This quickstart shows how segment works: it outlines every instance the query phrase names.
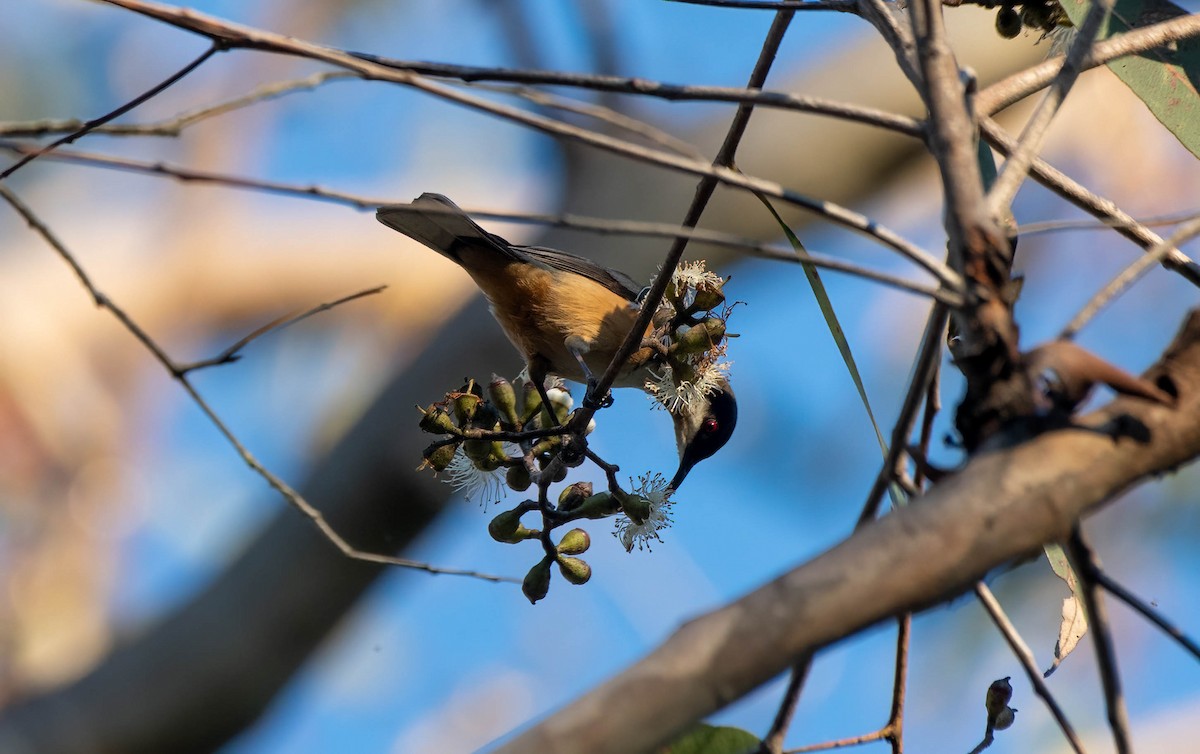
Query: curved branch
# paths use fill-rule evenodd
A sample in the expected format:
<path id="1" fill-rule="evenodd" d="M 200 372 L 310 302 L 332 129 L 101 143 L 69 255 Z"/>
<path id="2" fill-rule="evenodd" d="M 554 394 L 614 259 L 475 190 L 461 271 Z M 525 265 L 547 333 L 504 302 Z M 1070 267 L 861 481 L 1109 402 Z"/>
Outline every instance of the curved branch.
<path id="1" fill-rule="evenodd" d="M 935 606 L 971 587 L 982 575 L 999 565 L 1035 552 L 1044 542 L 1067 537 L 1075 521 L 1142 480 L 1178 467 L 1200 453 L 1200 313 L 1195 310 L 1149 377 L 1171 381 L 1178 390 L 1179 404 L 1172 409 L 1138 399 L 1120 398 L 1069 428 L 1046 432 L 1024 442 L 986 447 L 959 473 L 938 485 L 925 497 L 868 526 L 816 558 L 730 604 L 687 623 L 649 656 L 498 749 L 505 754 L 567 750 L 598 752 L 646 751 L 670 739 L 695 721 L 745 695 L 805 655 L 904 612 Z M 1112 435 L 1112 427 L 1140 428 L 1139 439 Z"/>

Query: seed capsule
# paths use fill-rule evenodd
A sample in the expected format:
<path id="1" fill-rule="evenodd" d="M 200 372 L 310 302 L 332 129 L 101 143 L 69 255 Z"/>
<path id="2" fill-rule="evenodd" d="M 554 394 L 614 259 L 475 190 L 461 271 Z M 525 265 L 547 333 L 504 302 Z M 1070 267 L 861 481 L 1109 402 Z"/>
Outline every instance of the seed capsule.
<path id="1" fill-rule="evenodd" d="M 590 579 L 592 572 L 591 566 L 582 559 L 571 557 L 559 557 L 557 560 L 561 573 L 566 580 L 572 584 L 577 585 L 581 585 L 585 583 Z"/>
<path id="2" fill-rule="evenodd" d="M 547 556 L 532 567 L 523 580 L 522 591 L 532 604 L 544 598 L 548 593 L 551 576 L 550 566 L 555 559 L 551 556 Z"/>
<path id="3" fill-rule="evenodd" d="M 576 528 L 567 532 L 562 538 L 556 547 L 557 551 L 560 555 L 577 555 L 587 551 L 590 546 L 590 537 L 585 530 Z"/>

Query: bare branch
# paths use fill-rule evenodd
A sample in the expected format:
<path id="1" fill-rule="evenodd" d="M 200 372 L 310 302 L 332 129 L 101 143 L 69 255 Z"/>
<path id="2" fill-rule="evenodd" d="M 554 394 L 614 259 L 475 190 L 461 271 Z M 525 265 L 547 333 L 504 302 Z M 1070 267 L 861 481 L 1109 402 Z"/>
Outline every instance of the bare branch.
<path id="1" fill-rule="evenodd" d="M 1075 36 L 1059 71 L 1052 84 L 1026 124 L 1018 141 L 1016 149 L 1011 151 L 988 195 L 989 209 L 994 216 L 1008 208 L 1029 170 L 1030 166 L 1040 147 L 1051 122 L 1081 71 L 1081 63 L 1094 42 L 1102 25 L 1108 20 L 1116 0 L 1096 0 L 1091 5 L 1083 23 Z"/>
<path id="2" fill-rule="evenodd" d="M 1173 18 L 1096 42 L 1078 64 L 1079 71 L 1084 71 L 1122 57 L 1144 53 L 1176 41 L 1200 36 L 1200 13 Z M 985 88 L 975 98 L 976 107 L 981 116 L 993 115 L 1043 88 L 1056 78 L 1062 66 L 1062 56 L 1057 56 L 1025 69 Z"/>
<path id="3" fill-rule="evenodd" d="M 94 127 L 91 132 L 114 136 L 153 136 L 176 137 L 189 127 L 203 121 L 298 91 L 311 91 L 328 82 L 360 77 L 350 72 L 342 71 L 327 71 L 314 74 L 305 78 L 271 83 L 257 88 L 243 96 L 181 114 L 173 118 L 147 124 L 107 124 Z M 15 137 L 36 137 L 55 133 L 79 131 L 86 127 L 86 123 L 77 119 L 0 123 L 0 135 Z"/>
<path id="4" fill-rule="evenodd" d="M 1067 541 L 1067 549 L 1073 566 L 1081 582 L 1090 632 L 1097 656 L 1097 661 L 1103 687 L 1109 723 L 1118 754 L 1130 754 L 1132 750 L 1128 717 L 1123 696 L 1111 629 L 1104 600 L 1094 575 L 1100 568 L 1098 560 L 1084 539 L 1080 526 L 1076 524 Z"/>
<path id="5" fill-rule="evenodd" d="M 23 167 L 39 157 L 53 151 L 60 146 L 70 144 L 98 127 L 107 123 L 157 95 L 185 77 L 218 52 L 223 51 L 224 47 L 219 40 L 213 40 L 213 44 L 202 54 L 166 79 L 140 95 L 99 117 L 88 121 L 77 129 L 33 153 L 27 155 L 12 165 L 0 172 L 0 180 L 7 178 Z"/>
<path id="6" fill-rule="evenodd" d="M 379 293 L 386 289 L 387 285 L 380 285 L 372 288 L 359 291 L 332 301 L 323 303 L 298 314 L 282 316 L 254 330 L 215 356 L 187 364 L 181 364 L 177 368 L 180 375 L 196 370 L 231 363 L 239 359 L 241 350 L 258 338 L 269 333 L 279 331 L 309 317 L 348 302 Z"/>
<path id="7" fill-rule="evenodd" d="M 1179 388 L 1180 403 L 1173 409 L 1135 398 L 1120 397 L 1096 413 L 1075 419 L 1078 427 L 1044 433 L 1020 443 L 996 443 L 918 500 L 867 526 L 818 557 L 724 607 L 689 622 L 645 658 L 498 748 L 505 754 L 573 749 L 600 752 L 646 751 L 671 738 L 694 721 L 744 695 L 810 652 L 909 610 L 920 610 L 969 588 L 993 567 L 1037 551 L 1043 543 L 1066 537 L 1074 521 L 1145 478 L 1172 469 L 1200 452 L 1200 313 L 1194 311 L 1148 378 L 1171 379 Z M 1143 441 L 1103 432 L 1120 415 L 1141 423 L 1148 430 Z"/>
<path id="8" fill-rule="evenodd" d="M 1105 306 L 1147 272 L 1152 266 L 1161 262 L 1173 249 L 1200 234 L 1200 217 L 1179 227 L 1166 239 L 1148 249 L 1144 255 L 1138 258 L 1119 273 L 1103 288 L 1094 295 L 1060 333 L 1060 338 L 1071 339 Z"/>
<path id="9" fill-rule="evenodd" d="M 248 450 L 193 386 L 183 371 L 164 350 L 132 317 L 97 288 L 75 257 L 30 208 L 5 186 L 0 185 L 0 194 L 59 255 L 72 269 L 97 306 L 107 310 L 141 343 L 180 385 L 250 469 L 260 476 L 290 504 L 311 521 L 327 540 L 349 558 L 365 562 L 402 567 L 437 574 L 466 576 L 487 581 L 519 583 L 519 579 L 492 575 L 469 570 L 435 567 L 423 562 L 358 550 L 343 539 L 333 528 L 321 513 L 285 482 L 265 467 Z"/>
<path id="10" fill-rule="evenodd" d="M 789 727 L 813 661 L 813 654 L 808 654 L 800 659 L 791 670 L 788 684 L 770 729 L 763 739 L 759 750 L 760 754 L 781 754 L 783 742 Z"/>
<path id="11" fill-rule="evenodd" d="M 1200 661 L 1200 644 L 1186 635 L 1177 627 L 1165 619 L 1155 610 L 1131 592 L 1116 582 L 1101 569 L 1097 568 L 1094 573 L 1097 584 L 1105 589 L 1134 609 L 1176 641 L 1196 658 Z"/>
<path id="12" fill-rule="evenodd" d="M 253 49 L 313 59 L 359 73 L 365 78 L 407 85 L 443 99 L 470 107 L 560 138 L 569 139 L 640 161 L 765 195 L 807 209 L 833 222 L 861 233 L 913 257 L 929 256 L 894 231 L 871 220 L 863 215 L 831 202 L 813 199 L 794 192 L 773 181 L 753 178 L 727 166 L 715 165 L 645 147 L 471 95 L 404 70 L 393 69 L 343 52 L 281 35 L 228 22 L 187 9 L 181 9 L 141 0 L 103 0 L 109 4 L 128 9 L 188 31 L 216 40 L 231 48 Z M 954 278 L 944 281 L 950 288 L 957 288 L 958 279 Z"/>
<path id="13" fill-rule="evenodd" d="M 1025 671 L 1028 679 L 1037 694 L 1043 701 L 1051 713 L 1063 734 L 1076 754 L 1086 754 L 1082 744 L 1062 709 L 1054 698 L 1037 666 L 1034 655 L 1011 622 L 987 585 L 981 581 L 975 584 L 974 593 L 1006 641 Z"/>
<path id="14" fill-rule="evenodd" d="M 1115 230 L 1144 249 L 1152 247 L 1161 242 L 1161 238 L 1122 210 L 1111 200 L 1098 196 L 1038 157 L 1031 165 L 1031 173 L 1037 181 L 1077 206 L 1103 220 L 1112 222 Z M 1200 266 L 1176 248 L 1167 253 L 1164 263 L 1168 268 L 1180 274 L 1195 285 L 1200 286 Z M 981 131 L 989 143 L 1003 154 L 1010 154 L 1017 144 L 994 119 L 981 118 Z"/>

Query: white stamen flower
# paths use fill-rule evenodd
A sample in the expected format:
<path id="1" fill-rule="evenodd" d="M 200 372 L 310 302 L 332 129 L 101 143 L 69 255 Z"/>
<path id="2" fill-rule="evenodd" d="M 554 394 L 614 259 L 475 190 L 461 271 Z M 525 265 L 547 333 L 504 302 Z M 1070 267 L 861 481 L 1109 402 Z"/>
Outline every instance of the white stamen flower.
<path id="1" fill-rule="evenodd" d="M 704 260 L 698 260 L 693 262 L 681 262 L 676 268 L 673 278 L 677 288 L 682 289 L 720 288 L 725 281 L 715 273 L 706 270 Z"/>
<path id="2" fill-rule="evenodd" d="M 445 471 L 446 476 L 444 480 L 468 500 L 477 501 L 486 510 L 488 502 L 498 502 L 505 494 L 505 478 L 506 470 L 503 466 L 490 472 L 477 468 L 460 447 Z"/>
<path id="3" fill-rule="evenodd" d="M 630 493 L 640 497 L 649 503 L 649 514 L 643 524 L 636 524 L 627 516 L 623 514 L 616 521 L 614 535 L 629 553 L 635 545 L 640 550 L 651 550 L 650 540 L 662 541 L 659 532 L 673 525 L 671 509 L 674 503 L 669 499 L 674 491 L 668 488 L 666 479 L 659 473 L 652 476 L 648 474 L 639 477 L 639 485 Z"/>

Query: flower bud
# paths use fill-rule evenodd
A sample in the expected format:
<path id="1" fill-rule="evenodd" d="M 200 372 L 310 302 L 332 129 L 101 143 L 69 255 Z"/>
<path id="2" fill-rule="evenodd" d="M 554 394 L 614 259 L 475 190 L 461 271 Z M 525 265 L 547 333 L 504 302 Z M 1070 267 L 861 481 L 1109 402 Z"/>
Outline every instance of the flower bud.
<path id="1" fill-rule="evenodd" d="M 522 423 L 525 424 L 538 415 L 542 403 L 542 399 L 535 386 L 532 382 L 526 380 L 523 390 L 523 404 Z"/>
<path id="2" fill-rule="evenodd" d="M 535 456 L 539 456 L 555 452 L 561 444 L 561 437 L 557 436 L 545 437 L 533 446 L 532 452 Z"/>
<path id="3" fill-rule="evenodd" d="M 599 519 L 614 515 L 618 510 L 618 503 L 612 494 L 606 491 L 591 496 L 585 500 L 576 508 L 572 512 L 572 517 L 576 518 Z"/>
<path id="4" fill-rule="evenodd" d="M 431 404 L 424 412 L 423 416 L 419 423 L 419 428 L 425 432 L 437 434 L 458 434 L 459 430 L 448 413 L 441 407 Z"/>
<path id="5" fill-rule="evenodd" d="M 614 497 L 620 499 L 621 507 L 624 512 L 636 525 L 643 525 L 649 517 L 651 512 L 651 506 L 650 501 L 645 498 L 635 494 L 627 494 L 623 492 L 618 493 L 614 491 Z"/>
<path id="6" fill-rule="evenodd" d="M 525 510 L 519 507 L 501 513 L 494 517 L 488 526 L 489 535 L 498 542 L 507 543 L 516 543 L 537 535 L 539 533 L 525 527 L 520 520 Z"/>
<path id="7" fill-rule="evenodd" d="M 546 556 L 529 570 L 522 583 L 522 591 L 532 604 L 544 598 L 548 593 L 551 576 L 550 566 L 555 559 L 551 556 Z"/>
<path id="8" fill-rule="evenodd" d="M 994 730 L 1004 730 L 1012 726 L 1015 720 L 1015 714 L 1018 710 L 1006 706 L 995 718 L 993 726 Z"/>
<path id="9" fill-rule="evenodd" d="M 460 426 L 467 426 L 475 416 L 479 406 L 482 402 L 482 398 L 471 392 L 461 392 L 454 395 L 453 404 L 454 412 Z"/>
<path id="10" fill-rule="evenodd" d="M 567 532 L 561 539 L 556 548 L 557 552 L 561 555 L 577 555 L 587 551 L 590 546 L 590 537 L 586 531 L 578 527 Z"/>
<path id="11" fill-rule="evenodd" d="M 578 482 L 564 488 L 559 497 L 558 501 L 559 509 L 565 513 L 579 507 L 585 499 L 591 496 L 593 492 L 593 485 L 589 482 Z"/>
<path id="12" fill-rule="evenodd" d="M 577 585 L 581 585 L 585 583 L 590 579 L 592 572 L 590 565 L 580 558 L 560 556 L 557 560 L 561 573 L 566 580 L 572 584 Z"/>
<path id="13" fill-rule="evenodd" d="M 466 439 L 463 443 L 463 450 L 466 456 L 474 462 L 481 462 L 491 454 L 493 444 L 491 440 L 477 439 Z"/>
<path id="14" fill-rule="evenodd" d="M 423 452 L 423 457 L 426 464 L 436 472 L 444 471 L 452 462 L 457 450 L 457 443 L 445 444 L 438 444 L 434 443 L 427 447 Z"/>
<path id="15" fill-rule="evenodd" d="M 689 308 L 689 312 L 694 312 L 709 311 L 723 304 L 725 300 L 725 296 L 719 287 L 706 285 L 697 288 L 693 302 Z"/>
<path id="16" fill-rule="evenodd" d="M 703 353 L 719 343 L 725 334 L 725 324 L 717 317 L 708 317 L 675 338 L 675 342 L 671 348 L 671 352 L 681 352 L 686 354 Z"/>
<path id="17" fill-rule="evenodd" d="M 493 405 L 497 408 L 503 419 L 511 427 L 515 427 L 520 423 L 516 408 L 516 393 L 511 383 L 502 377 L 493 374 L 492 380 L 488 387 L 488 394 Z"/>
<path id="18" fill-rule="evenodd" d="M 528 489 L 532 483 L 529 471 L 523 464 L 514 465 L 509 467 L 506 473 L 506 482 L 508 487 L 513 490 L 518 492 L 522 492 Z"/>

